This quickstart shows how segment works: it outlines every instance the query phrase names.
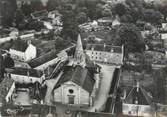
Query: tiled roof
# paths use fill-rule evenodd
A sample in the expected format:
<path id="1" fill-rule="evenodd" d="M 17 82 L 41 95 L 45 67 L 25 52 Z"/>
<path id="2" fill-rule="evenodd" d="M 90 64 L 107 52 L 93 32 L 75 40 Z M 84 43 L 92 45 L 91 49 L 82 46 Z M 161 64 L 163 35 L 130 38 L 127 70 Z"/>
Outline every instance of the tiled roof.
<path id="1" fill-rule="evenodd" d="M 22 39 L 18 39 L 14 41 L 13 42 L 11 48 L 12 49 L 20 51 L 25 52 L 26 48 L 27 50 L 28 44 L 26 42 L 21 40 Z"/>
<path id="2" fill-rule="evenodd" d="M 42 11 L 37 11 L 31 14 L 34 18 L 43 18 L 47 17 L 48 13 L 47 10 L 40 10 Z"/>
<path id="3" fill-rule="evenodd" d="M 71 81 L 82 87 L 84 89 L 90 93 L 92 92 L 94 86 L 95 80 L 93 79 L 93 75 L 88 69 L 84 68 L 80 67 L 82 66 L 70 67 L 68 66 L 64 68 L 64 72 L 62 76 L 56 85 L 55 88 L 57 88 L 62 84 L 68 81 Z"/>
<path id="4" fill-rule="evenodd" d="M 122 47 L 120 46 L 104 45 L 105 44 L 87 44 L 86 50 L 91 50 L 92 48 L 96 51 L 102 51 L 111 52 L 122 53 Z"/>
<path id="5" fill-rule="evenodd" d="M 28 63 L 30 66 L 30 67 L 35 68 L 43 64 L 56 58 L 57 58 L 58 51 L 54 50 L 51 51 L 39 57 L 32 60 Z"/>
<path id="6" fill-rule="evenodd" d="M 92 35 L 93 35 L 97 38 L 104 39 L 106 39 L 106 35 L 108 34 L 108 31 L 106 31 L 102 30 L 102 31 L 93 32 L 89 32 L 81 33 L 81 38 L 83 39 L 87 38 Z"/>
<path id="7" fill-rule="evenodd" d="M 3 102 L 5 98 L 8 93 L 8 92 L 10 89 L 14 81 L 12 79 L 8 78 L 4 78 L 0 85 L 0 103 L 4 103 Z"/>
<path id="8" fill-rule="evenodd" d="M 131 104 L 135 104 L 135 103 L 136 97 L 138 101 L 138 105 L 150 105 L 152 101 L 151 97 L 148 95 L 148 94 L 143 88 L 139 87 L 133 87 L 130 91 L 126 98 L 125 99 L 125 103 Z"/>
<path id="9" fill-rule="evenodd" d="M 15 74 L 20 75 L 28 76 L 28 75 L 32 77 L 41 78 L 42 74 L 43 75 L 42 71 L 37 70 L 33 69 L 21 68 L 17 67 L 19 68 L 15 68 L 10 71 L 11 74 Z"/>
<path id="10" fill-rule="evenodd" d="M 25 50 L 26 50 L 28 46 L 27 42 L 24 41 L 20 39 L 15 40 L 13 41 L 14 40 L 1 44 L 0 47 L 1 45 L 0 49 L 1 48 L 5 50 L 9 50 L 10 48 L 16 50 L 20 51 L 25 52 Z"/>

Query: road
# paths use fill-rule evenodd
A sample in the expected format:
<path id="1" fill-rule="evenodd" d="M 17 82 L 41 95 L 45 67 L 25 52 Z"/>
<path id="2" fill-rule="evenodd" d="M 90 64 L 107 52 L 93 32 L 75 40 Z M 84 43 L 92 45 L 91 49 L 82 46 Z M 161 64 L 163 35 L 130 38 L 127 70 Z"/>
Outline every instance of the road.
<path id="1" fill-rule="evenodd" d="M 61 75 L 64 73 L 62 72 L 61 71 L 57 78 L 48 80 L 45 81 L 47 88 L 46 96 L 45 97 L 45 104 L 50 105 L 51 105 L 51 101 L 53 96 L 52 97 L 52 92 L 54 87 L 58 81 L 61 77 Z"/>
<path id="2" fill-rule="evenodd" d="M 102 111 L 104 108 L 107 100 L 111 85 L 113 75 L 115 68 L 115 66 L 111 66 L 100 64 L 99 64 L 102 68 L 101 70 L 102 74 L 102 78 L 100 87 L 99 92 L 97 97 L 94 101 L 94 103 L 93 107 L 89 108 L 88 111 L 90 112 L 94 112 L 95 110 L 100 111 Z"/>

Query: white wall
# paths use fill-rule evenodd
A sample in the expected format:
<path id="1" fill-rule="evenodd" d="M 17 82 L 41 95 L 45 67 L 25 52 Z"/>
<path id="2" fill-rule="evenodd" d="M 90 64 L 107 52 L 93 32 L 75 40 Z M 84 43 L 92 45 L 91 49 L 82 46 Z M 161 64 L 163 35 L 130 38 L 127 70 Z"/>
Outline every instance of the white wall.
<path id="1" fill-rule="evenodd" d="M 29 61 L 35 58 L 36 58 L 37 54 L 37 50 L 36 47 L 31 44 L 29 44 L 29 45 L 25 52 L 25 61 Z"/>
<path id="2" fill-rule="evenodd" d="M 15 84 L 14 81 L 9 91 L 8 92 L 7 96 L 5 98 L 6 102 L 9 102 L 9 97 L 10 99 L 15 89 Z"/>
<path id="3" fill-rule="evenodd" d="M 151 110 L 151 106 L 149 105 L 143 105 L 129 104 L 123 103 L 123 114 L 128 115 L 140 116 L 144 116 L 149 114 Z"/>
<path id="4" fill-rule="evenodd" d="M 11 58 L 13 58 L 15 60 L 25 61 L 26 57 L 25 59 L 25 53 L 23 52 L 12 49 L 10 49 L 9 52 L 11 54 Z"/>
<path id="5" fill-rule="evenodd" d="M 71 95 L 71 96 L 75 96 L 74 101 L 74 105 L 89 105 L 90 100 L 89 95 L 89 93 L 83 89 L 81 87 L 70 81 L 68 82 L 67 82 L 61 85 L 62 86 L 54 90 L 54 98 L 55 102 L 60 102 L 64 104 L 68 104 L 69 102 L 68 97 Z M 73 91 L 72 95 L 69 91 L 71 88 L 74 92 Z"/>
<path id="6" fill-rule="evenodd" d="M 166 40 L 167 40 L 167 33 L 161 33 L 161 39 Z"/>
<path id="7" fill-rule="evenodd" d="M 31 83 L 35 83 L 36 81 L 40 83 L 42 82 L 42 77 L 40 78 L 34 77 L 28 76 L 30 77 L 26 76 L 14 74 L 11 74 L 11 77 L 15 82 L 23 84 L 23 83 L 27 84 Z"/>

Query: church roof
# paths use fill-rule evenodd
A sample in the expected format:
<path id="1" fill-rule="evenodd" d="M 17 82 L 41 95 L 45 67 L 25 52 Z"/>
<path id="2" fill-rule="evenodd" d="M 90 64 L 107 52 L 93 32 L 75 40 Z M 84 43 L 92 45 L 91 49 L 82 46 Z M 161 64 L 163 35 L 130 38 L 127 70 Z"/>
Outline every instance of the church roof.
<path id="1" fill-rule="evenodd" d="M 139 86 L 140 87 L 137 86 L 135 87 L 133 87 L 130 91 L 126 98 L 125 99 L 125 103 L 131 104 L 135 104 L 135 100 L 137 99 L 138 101 L 138 105 L 150 105 L 152 100 L 151 101 L 151 96 L 149 96 L 147 92 L 141 87 Z"/>
<path id="2" fill-rule="evenodd" d="M 61 86 L 61 84 L 65 83 L 66 82 L 71 81 L 76 84 L 80 86 L 84 89 L 90 93 L 92 92 L 95 82 L 95 81 L 93 77 L 93 73 L 92 75 L 91 71 L 86 68 L 84 68 L 80 66 L 72 67 L 68 66 L 64 68 L 64 72 L 60 79 L 56 85 L 55 88 L 57 88 Z"/>

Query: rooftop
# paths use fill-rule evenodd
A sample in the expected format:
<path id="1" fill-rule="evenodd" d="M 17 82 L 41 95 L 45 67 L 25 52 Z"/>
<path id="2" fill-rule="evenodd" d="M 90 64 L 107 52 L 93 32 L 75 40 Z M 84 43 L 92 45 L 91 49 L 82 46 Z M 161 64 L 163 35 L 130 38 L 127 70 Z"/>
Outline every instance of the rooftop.
<path id="1" fill-rule="evenodd" d="M 18 68 L 15 67 L 14 69 L 10 69 L 10 71 L 7 71 L 12 74 L 21 75 L 28 76 L 28 75 L 32 77 L 41 78 L 43 74 L 42 71 L 37 70 L 33 69 L 21 68 L 18 67 Z"/>
<path id="2" fill-rule="evenodd" d="M 66 82 L 71 81 L 82 87 L 84 89 L 90 93 L 92 92 L 94 86 L 95 80 L 93 79 L 93 75 L 90 70 L 86 69 L 88 68 L 83 68 L 80 66 L 73 67 L 69 66 L 68 66 L 64 68 L 64 72 L 60 79 L 57 83 L 55 87 L 56 88 L 60 87 L 60 85 Z"/>
<path id="3" fill-rule="evenodd" d="M 16 39 L 18 40 L 13 40 L 15 41 L 12 40 L 8 42 L 1 44 L 1 48 L 5 50 L 9 50 L 10 48 L 16 50 L 20 51 L 25 52 L 25 50 L 26 50 L 28 46 L 27 42 L 24 41 L 20 39 Z"/>
<path id="4" fill-rule="evenodd" d="M 30 67 L 35 68 L 43 64 L 56 58 L 57 58 L 58 51 L 54 50 L 51 51 L 39 57 L 32 60 L 28 63 L 30 66 Z"/>
<path id="5" fill-rule="evenodd" d="M 135 104 L 137 100 L 138 103 L 136 104 L 141 105 L 150 105 L 152 102 L 151 103 L 152 99 L 151 98 L 146 91 L 146 89 L 145 91 L 142 87 L 138 86 L 136 86 L 132 88 L 125 99 L 125 103 L 130 104 Z"/>
<path id="6" fill-rule="evenodd" d="M 120 46 L 116 46 L 101 44 L 87 44 L 86 49 L 87 50 L 92 50 L 92 49 L 96 51 L 102 51 L 111 52 L 118 53 L 122 53 L 122 47 Z"/>

